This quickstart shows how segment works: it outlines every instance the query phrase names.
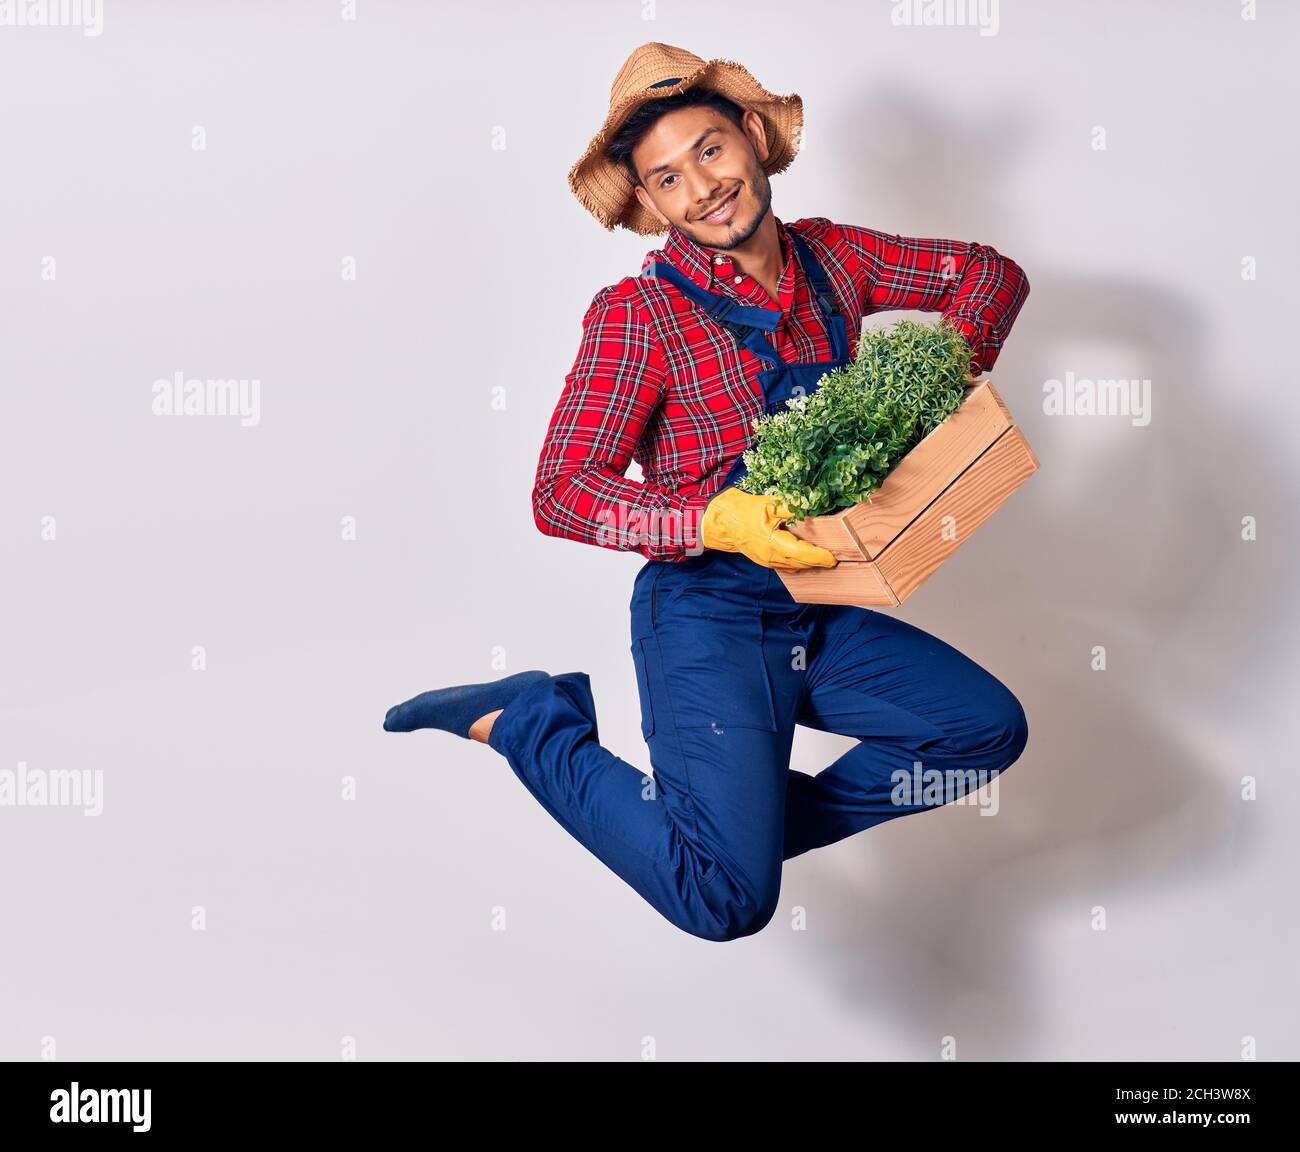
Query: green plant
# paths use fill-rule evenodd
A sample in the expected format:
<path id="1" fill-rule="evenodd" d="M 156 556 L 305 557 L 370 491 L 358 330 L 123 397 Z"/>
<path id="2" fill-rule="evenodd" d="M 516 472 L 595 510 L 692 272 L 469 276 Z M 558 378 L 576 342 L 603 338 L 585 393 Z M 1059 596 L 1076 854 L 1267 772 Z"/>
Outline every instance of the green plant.
<path id="1" fill-rule="evenodd" d="M 747 492 L 781 497 L 795 521 L 844 509 L 870 497 L 894 466 L 918 443 L 963 402 L 972 353 L 961 332 L 945 317 L 933 326 L 902 319 L 889 329 L 868 331 L 862 334 L 853 361 L 823 376 L 815 392 L 789 400 L 786 410 L 754 419 L 755 443 L 743 454 L 747 473 L 737 484 Z"/>

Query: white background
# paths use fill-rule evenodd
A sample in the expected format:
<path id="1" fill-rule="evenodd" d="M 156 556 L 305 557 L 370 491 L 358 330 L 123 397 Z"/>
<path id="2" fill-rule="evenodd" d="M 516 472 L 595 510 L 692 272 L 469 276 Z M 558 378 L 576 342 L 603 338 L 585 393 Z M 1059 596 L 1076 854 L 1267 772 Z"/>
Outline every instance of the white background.
<path id="1" fill-rule="evenodd" d="M 949 1036 L 959 1059 L 1239 1059 L 1247 1036 L 1262 1060 L 1300 1059 L 1296 993 L 1296 432 L 1296 6 L 1262 0 L 1252 22 L 1235 1 L 1000 3 L 998 31 L 893 26 L 890 3 L 359 4 L 355 22 L 326 3 L 110 3 L 98 38 L 74 28 L 0 28 L 0 588 L 0 770 L 103 770 L 104 812 L 0 806 L 0 1059 L 83 1059 L 338 1059 L 349 1036 L 359 1059 L 641 1059 L 651 1036 L 657 1058 L 936 1060 Z M 1026 705 L 1030 745 L 1000 782 L 998 816 L 956 806 L 893 822 L 787 864 L 778 915 L 760 935 L 715 945 L 677 931 L 553 821 L 490 749 L 441 732 L 383 733 L 386 708 L 424 689 L 499 677 L 491 662 L 591 674 L 605 746 L 644 767 L 626 611 L 639 558 L 541 536 L 528 500 L 542 437 L 595 292 L 638 269 L 658 239 L 604 231 L 570 193 L 564 177 L 604 118 L 612 76 L 634 46 L 650 39 L 741 62 L 768 88 L 804 97 L 806 148 L 773 184 L 775 213 L 990 244 L 1025 267 L 1033 290 L 993 376 L 1042 468 L 898 613 L 979 660 Z M 152 382 L 176 374 L 261 380 L 261 421 L 151 415 Z M 1041 386 L 1065 375 L 1151 379 L 1152 420 L 1046 416 Z M 849 741 L 800 729 L 793 766 L 815 773 Z"/>

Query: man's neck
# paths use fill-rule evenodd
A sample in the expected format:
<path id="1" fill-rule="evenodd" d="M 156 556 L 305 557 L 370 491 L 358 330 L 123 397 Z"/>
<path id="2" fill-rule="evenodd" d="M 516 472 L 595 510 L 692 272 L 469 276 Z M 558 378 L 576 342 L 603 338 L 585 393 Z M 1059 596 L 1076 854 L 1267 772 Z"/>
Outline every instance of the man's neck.
<path id="1" fill-rule="evenodd" d="M 782 242 L 775 218 L 769 210 L 754 234 L 744 243 L 728 250 L 709 249 L 730 256 L 738 271 L 750 276 L 764 286 L 773 300 L 777 300 L 777 287 L 789 259 L 789 254 Z"/>

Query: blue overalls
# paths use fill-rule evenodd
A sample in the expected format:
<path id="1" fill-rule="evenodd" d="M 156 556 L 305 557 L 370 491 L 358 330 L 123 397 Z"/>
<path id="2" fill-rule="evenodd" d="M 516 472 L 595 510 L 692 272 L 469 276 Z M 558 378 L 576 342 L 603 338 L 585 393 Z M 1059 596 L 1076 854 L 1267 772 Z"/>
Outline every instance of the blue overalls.
<path id="1" fill-rule="evenodd" d="M 678 927 L 705 940 L 728 940 L 756 933 L 770 921 L 777 907 L 783 861 L 901 815 L 927 810 L 981 788 L 1017 759 L 1027 742 L 1027 723 L 1020 702 L 1000 681 L 947 643 L 895 617 L 863 607 L 796 604 L 776 572 L 737 553 L 708 549 L 681 562 L 646 561 L 635 578 L 630 604 L 632 653 L 653 777 L 601 747 L 588 675 L 564 673 L 528 687 L 495 719 L 488 743 L 504 755 L 523 784 L 565 829 Z M 790 397 L 814 392 L 823 374 L 848 362 L 847 330 L 824 271 L 806 242 L 790 230 L 798 259 L 827 326 L 831 360 L 786 364 L 762 333 L 775 331 L 782 314 L 709 293 L 667 263 L 655 262 L 645 271 L 669 280 L 771 366 L 758 374 L 766 413 L 779 411 Z M 795 723 L 861 739 L 816 776 L 789 769 Z M 725 487 L 745 472 L 739 455 L 724 479 Z"/>

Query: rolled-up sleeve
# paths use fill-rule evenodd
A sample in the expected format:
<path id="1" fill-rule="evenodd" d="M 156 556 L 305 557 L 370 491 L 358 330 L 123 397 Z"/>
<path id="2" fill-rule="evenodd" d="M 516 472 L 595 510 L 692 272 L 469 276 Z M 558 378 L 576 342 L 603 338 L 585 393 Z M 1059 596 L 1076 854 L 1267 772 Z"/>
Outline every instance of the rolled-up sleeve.
<path id="1" fill-rule="evenodd" d="M 643 312 L 629 289 L 615 284 L 598 292 L 585 314 L 580 345 L 549 423 L 540 454 L 532 498 L 536 526 L 545 534 L 618 550 L 635 551 L 653 560 L 678 560 L 699 552 L 698 526 L 707 498 L 683 495 L 649 482 L 632 480 L 625 475 L 641 436 L 661 401 L 667 378 L 666 360 Z"/>
<path id="2" fill-rule="evenodd" d="M 1029 292 L 1029 280 L 1020 265 L 987 245 L 939 238 L 906 237 L 863 227 L 837 225 L 857 260 L 855 278 L 860 294 L 862 316 L 891 308 L 942 312 L 963 334 L 972 347 L 971 371 L 975 376 L 992 368 Z"/>

